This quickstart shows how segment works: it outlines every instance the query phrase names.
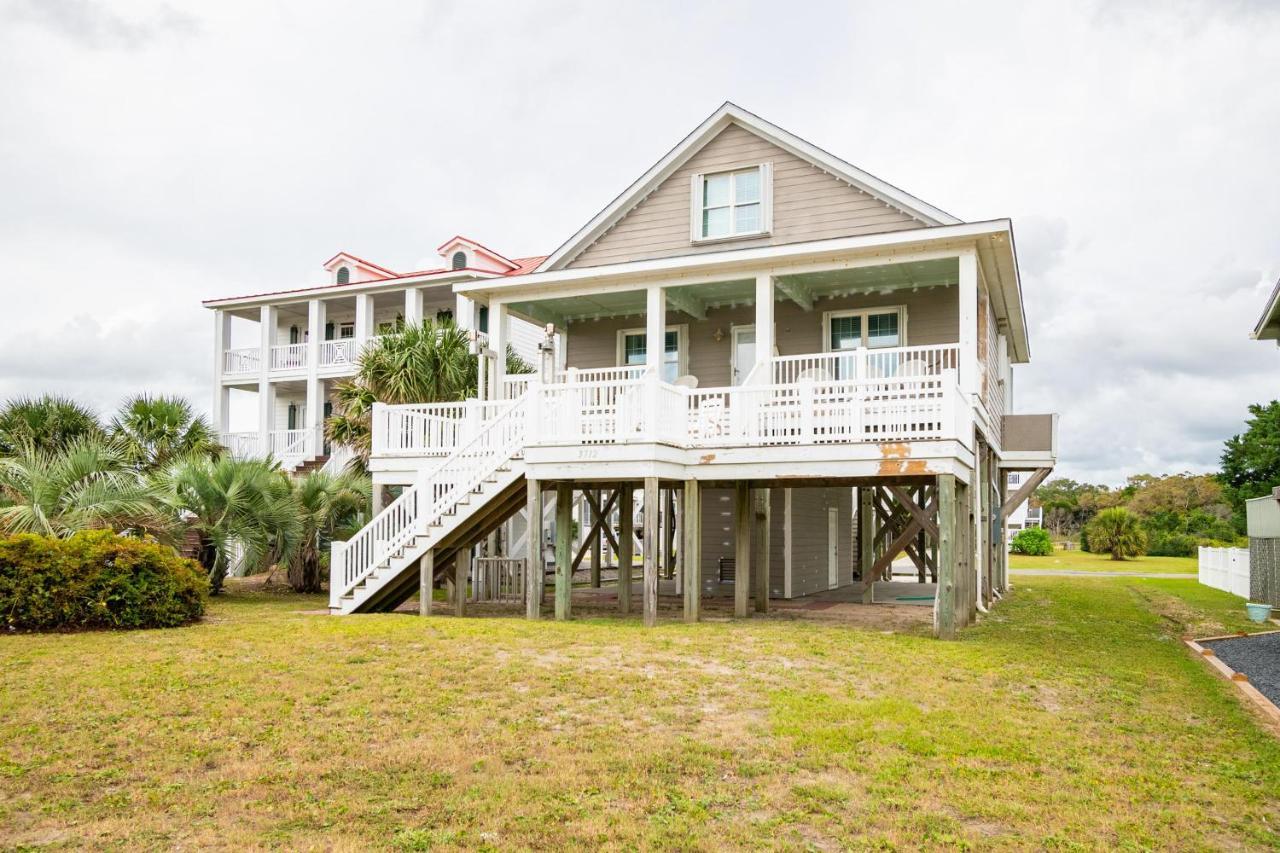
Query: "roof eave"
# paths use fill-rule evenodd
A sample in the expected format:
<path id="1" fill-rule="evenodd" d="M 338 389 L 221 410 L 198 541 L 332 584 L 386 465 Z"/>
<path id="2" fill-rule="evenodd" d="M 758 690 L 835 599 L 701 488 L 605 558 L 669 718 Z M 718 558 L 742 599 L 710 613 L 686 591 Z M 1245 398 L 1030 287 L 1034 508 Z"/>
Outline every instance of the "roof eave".
<path id="1" fill-rule="evenodd" d="M 435 285 L 452 285 L 459 281 L 499 278 L 502 274 L 470 269 L 463 271 L 452 270 L 421 275 L 405 275 L 339 285 L 321 285 L 315 287 L 268 292 L 243 296 L 210 299 L 201 301 L 203 306 L 211 309 L 235 307 L 242 307 L 325 296 L 346 295 L 369 291 L 393 290 L 408 286 L 424 284 Z"/>

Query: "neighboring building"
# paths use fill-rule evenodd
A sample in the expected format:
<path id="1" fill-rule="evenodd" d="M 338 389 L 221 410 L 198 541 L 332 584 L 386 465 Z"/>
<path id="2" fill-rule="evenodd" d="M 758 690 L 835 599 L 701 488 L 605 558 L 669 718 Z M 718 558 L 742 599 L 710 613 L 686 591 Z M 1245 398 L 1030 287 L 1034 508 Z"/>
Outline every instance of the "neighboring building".
<path id="1" fill-rule="evenodd" d="M 1039 506 L 1032 506 L 1032 501 L 1029 499 L 1019 504 L 1006 518 L 1005 523 L 1007 540 L 1011 542 L 1013 537 L 1020 530 L 1030 527 L 1043 527 L 1043 508 Z M 1007 474 L 1007 489 L 1015 493 L 1030 476 L 1029 472 L 1014 471 Z"/>
<path id="2" fill-rule="evenodd" d="M 1251 336 L 1255 339 L 1275 341 L 1280 347 L 1280 280 L 1277 281 L 1265 305 L 1261 316 Z"/>
<path id="3" fill-rule="evenodd" d="M 768 608 L 770 599 L 846 588 L 863 603 L 884 600 L 891 561 L 904 552 L 936 586 L 935 631 L 949 637 L 1007 588 L 1003 523 L 1050 471 L 1056 458 L 1056 415 L 1012 415 L 1012 370 L 1030 356 L 1012 227 L 1008 219 L 966 223 L 732 104 L 725 104 L 546 259 L 415 274 L 408 320 L 447 307 L 467 324 L 486 310 L 488 340 L 482 356 L 489 398 L 464 404 L 375 407 L 371 469 L 375 483 L 399 492 L 368 526 L 332 552 L 331 607 L 336 614 L 394 608 L 418 591 L 422 604 L 440 576 L 486 596 L 518 575 L 529 617 L 539 616 L 544 588 L 542 565 L 550 497 L 555 495 L 555 612 L 559 619 L 571 613 L 571 570 L 589 549 L 611 551 L 627 566 L 637 546 L 632 527 L 643 529 L 642 612 L 652 625 L 659 591 L 682 595 L 686 619 L 697 619 L 702 595 L 732 594 L 737 615 Z M 219 358 L 220 388 L 234 364 L 249 385 L 274 391 L 278 350 L 321 367 L 297 372 L 295 392 L 320 402 L 329 341 L 291 340 L 301 312 L 283 322 L 278 295 L 210 303 L 221 310 L 258 310 L 265 330 L 261 347 Z M 310 329 L 327 326 L 326 299 L 350 301 L 356 338 L 369 337 L 397 308 L 407 282 L 375 268 L 349 297 L 338 283 L 287 297 L 307 309 Z M 560 344 L 532 376 L 506 376 L 501 353 L 523 323 L 553 329 Z M 537 536 L 493 536 L 512 519 L 544 519 Z M 580 543 L 571 542 L 573 507 L 585 505 Z M 260 443 L 279 413 L 264 399 Z M 1011 494 L 1004 475 L 1029 473 Z"/>
<path id="4" fill-rule="evenodd" d="M 323 264 L 328 281 L 312 287 L 206 301 L 204 305 L 215 312 L 214 420 L 224 444 L 239 456 L 274 455 L 288 470 L 327 459 L 322 430 L 323 419 L 332 412 L 334 383 L 353 375 L 358 354 L 368 342 L 402 324 L 429 318 L 455 318 L 463 328 L 487 332 L 487 308 L 473 309 L 473 301 L 453 294 L 455 283 L 522 274 L 538 266 L 543 257 L 509 259 L 465 237 L 454 237 L 436 249 L 445 262 L 440 268 L 401 274 L 342 251 Z M 233 388 L 257 393 L 258 420 L 253 430 L 230 430 L 230 396 Z M 536 362 L 542 330 L 521 321 L 511 325 L 510 344 L 523 359 Z M 254 328 L 255 345 L 232 347 L 232 324 L 237 318 Z"/>

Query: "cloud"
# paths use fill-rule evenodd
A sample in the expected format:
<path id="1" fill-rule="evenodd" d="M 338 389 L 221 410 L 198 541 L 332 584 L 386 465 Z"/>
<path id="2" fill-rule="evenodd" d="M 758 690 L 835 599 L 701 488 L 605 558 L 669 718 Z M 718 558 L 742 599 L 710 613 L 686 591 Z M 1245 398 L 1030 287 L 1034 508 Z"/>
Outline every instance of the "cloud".
<path id="1" fill-rule="evenodd" d="M 1280 265 L 1280 171 L 1273 167 L 1280 117 L 1272 81 L 1280 78 L 1280 19 L 1264 3 L 1146 2 L 1075 4 L 988 3 L 980 16 L 958 3 L 815 4 L 786 17 L 758 0 L 727 7 L 659 0 L 641 7 L 569 2 L 528 6 L 495 2 L 411 4 L 372 0 L 355 13 L 344 3 L 164 5 L 156 0 L 13 0 L 0 7 L 0 187 L 0 289 L 7 334 L 0 342 L 0 396 L 60 389 L 108 409 L 131 391 L 179 392 L 208 407 L 213 337 L 203 298 L 299 287 L 321 281 L 320 263 L 342 248 L 396 269 L 416 268 L 446 236 L 463 232 L 513 257 L 552 251 L 725 99 L 729 98 L 960 217 L 1014 219 L 1034 361 L 1014 372 L 1016 410 L 1062 412 L 1063 475 L 1113 483 L 1136 471 L 1203 470 L 1216 466 L 1222 440 L 1241 428 L 1248 403 L 1276 396 L 1280 349 L 1247 339 Z"/>

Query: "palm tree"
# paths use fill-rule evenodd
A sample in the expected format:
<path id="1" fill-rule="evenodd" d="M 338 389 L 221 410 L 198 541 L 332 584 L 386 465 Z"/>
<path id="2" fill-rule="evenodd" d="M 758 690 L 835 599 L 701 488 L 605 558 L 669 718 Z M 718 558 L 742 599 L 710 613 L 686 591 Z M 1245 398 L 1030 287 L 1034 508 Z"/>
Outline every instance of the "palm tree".
<path id="1" fill-rule="evenodd" d="M 13 454 L 0 458 L 0 531 L 8 533 L 31 532 L 53 537 L 67 537 L 81 530 L 103 528 L 168 537 L 175 525 L 166 513 L 158 489 L 131 468 L 128 461 L 118 448 L 97 438 L 80 437 L 64 446 L 52 449 L 38 447 L 28 440 L 21 443 Z"/>
<path id="2" fill-rule="evenodd" d="M 246 565 L 253 567 L 268 565 L 286 558 L 297 548 L 301 529 L 298 510 L 287 476 L 272 462 L 264 460 L 188 456 L 177 461 L 157 475 L 168 505 L 175 516 L 183 518 L 188 528 L 196 531 L 200 538 L 199 561 L 209 575 L 212 594 L 219 594 L 237 548 Z"/>
<path id="3" fill-rule="evenodd" d="M 208 456 L 219 455 L 221 448 L 213 431 L 205 419 L 195 414 L 190 403 L 182 397 L 139 394 L 124 401 L 108 427 L 109 435 L 135 465 L 144 470 L 157 470 L 179 457 L 194 454 Z"/>
<path id="4" fill-rule="evenodd" d="M 1137 516 L 1123 507 L 1112 507 L 1101 511 L 1086 525 L 1086 533 L 1090 549 L 1096 552 L 1109 552 L 1112 560 L 1118 561 L 1138 556 L 1145 552 L 1147 544 L 1147 537 Z"/>
<path id="5" fill-rule="evenodd" d="M 9 455 L 19 452 L 24 444 L 39 449 L 54 450 L 64 447 L 80 438 L 102 438 L 103 431 L 95 413 L 86 407 L 70 399 L 51 395 L 47 395 L 37 398 L 20 397 L 8 400 L 0 409 L 0 454 Z"/>
<path id="6" fill-rule="evenodd" d="M 425 320 L 421 325 L 405 327 L 391 334 L 383 336 L 361 354 L 356 377 L 335 386 L 335 413 L 324 425 L 329 441 L 353 447 L 361 460 L 367 461 L 371 448 L 371 413 L 374 402 L 393 404 L 459 402 L 476 393 L 478 369 L 476 358 L 470 354 L 468 334 L 450 320 L 439 322 Z M 533 369 L 507 347 L 506 368 L 508 374 L 528 373 Z"/>
<path id="7" fill-rule="evenodd" d="M 321 591 L 321 553 L 339 529 L 356 521 L 369 507 L 371 484 L 366 476 L 348 472 L 333 475 L 318 470 L 295 482 L 293 494 L 297 505 L 301 531 L 297 548 L 290 556 L 288 563 L 288 582 L 296 592 L 313 593 Z"/>

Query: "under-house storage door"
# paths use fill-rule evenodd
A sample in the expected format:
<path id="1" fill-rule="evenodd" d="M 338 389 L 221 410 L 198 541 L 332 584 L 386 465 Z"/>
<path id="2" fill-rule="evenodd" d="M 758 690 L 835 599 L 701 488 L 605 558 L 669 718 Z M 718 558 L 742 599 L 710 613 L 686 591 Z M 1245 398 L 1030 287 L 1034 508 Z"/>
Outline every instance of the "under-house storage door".
<path id="1" fill-rule="evenodd" d="M 829 589 L 836 589 L 839 585 L 838 559 L 839 523 L 838 507 L 828 507 L 828 575 Z"/>

